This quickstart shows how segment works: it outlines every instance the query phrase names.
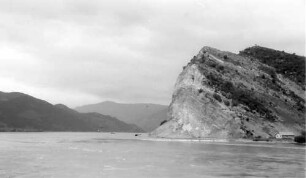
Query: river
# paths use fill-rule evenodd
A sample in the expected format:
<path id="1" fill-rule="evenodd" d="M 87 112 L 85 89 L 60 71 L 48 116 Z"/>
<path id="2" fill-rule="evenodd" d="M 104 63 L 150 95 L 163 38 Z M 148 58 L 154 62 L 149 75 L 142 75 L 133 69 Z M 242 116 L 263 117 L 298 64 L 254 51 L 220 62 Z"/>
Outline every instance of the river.
<path id="1" fill-rule="evenodd" d="M 214 177 L 305 177 L 305 146 L 289 144 L 217 142 L 162 141 L 152 140 L 143 140 L 147 138 L 144 134 L 137 137 L 131 133 L 97 133 L 59 132 L 39 132 L 35 133 L 0 133 L 0 178 L 11 178 L 15 177 L 26 178 L 68 178 L 87 178 L 148 178 L 153 177 L 164 178 L 171 178 Z"/>

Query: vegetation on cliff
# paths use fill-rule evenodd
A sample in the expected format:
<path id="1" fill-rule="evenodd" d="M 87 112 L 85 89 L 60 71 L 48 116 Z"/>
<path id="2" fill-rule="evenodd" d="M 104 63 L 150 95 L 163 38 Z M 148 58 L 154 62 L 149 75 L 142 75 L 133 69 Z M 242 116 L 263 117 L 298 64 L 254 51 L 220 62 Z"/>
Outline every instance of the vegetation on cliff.
<path id="1" fill-rule="evenodd" d="M 239 53 L 241 55 L 252 57 L 259 59 L 260 61 L 261 62 L 275 68 L 276 72 L 283 75 L 296 82 L 300 85 L 305 85 L 305 57 L 296 55 L 295 53 L 291 54 L 285 52 L 259 46 L 255 46 L 247 48 Z"/>
<path id="2" fill-rule="evenodd" d="M 268 120 L 270 121 L 274 121 L 277 119 L 275 115 L 264 105 L 267 105 L 264 100 L 262 100 L 255 96 L 256 93 L 252 91 L 240 88 L 235 86 L 232 82 L 224 80 L 223 78 L 212 74 L 210 73 L 206 76 L 208 80 L 208 83 L 212 86 L 218 91 L 222 93 L 227 99 L 231 99 L 232 100 L 233 106 L 237 106 L 237 104 L 241 104 L 247 106 L 248 111 L 256 111 Z M 216 97 L 214 98 L 221 102 L 221 98 L 220 96 Z"/>

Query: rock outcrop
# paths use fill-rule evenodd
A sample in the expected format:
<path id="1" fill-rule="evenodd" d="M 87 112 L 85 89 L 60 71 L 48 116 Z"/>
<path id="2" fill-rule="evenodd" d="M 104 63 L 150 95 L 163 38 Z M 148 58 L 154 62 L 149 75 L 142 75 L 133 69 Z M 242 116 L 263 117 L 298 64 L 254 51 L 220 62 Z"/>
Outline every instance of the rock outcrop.
<path id="1" fill-rule="evenodd" d="M 275 65 L 265 62 L 260 57 L 251 54 L 258 54 L 264 50 L 267 59 L 273 55 L 273 60 L 280 59 L 274 56 L 282 56 L 282 61 L 286 63 L 286 57 L 293 57 L 305 66 L 305 58 L 294 54 L 290 54 L 266 48 L 256 46 L 236 54 L 222 51 L 209 47 L 204 47 L 184 68 L 182 72 L 179 76 L 175 85 L 172 101 L 168 110 L 168 120 L 150 134 L 153 136 L 171 138 L 252 138 L 260 136 L 265 138 L 273 136 L 280 131 L 290 131 L 297 134 L 305 128 L 305 83 L 299 75 L 299 80 L 294 80 L 294 75 L 283 75 L 286 73 L 285 69 L 281 71 Z"/>

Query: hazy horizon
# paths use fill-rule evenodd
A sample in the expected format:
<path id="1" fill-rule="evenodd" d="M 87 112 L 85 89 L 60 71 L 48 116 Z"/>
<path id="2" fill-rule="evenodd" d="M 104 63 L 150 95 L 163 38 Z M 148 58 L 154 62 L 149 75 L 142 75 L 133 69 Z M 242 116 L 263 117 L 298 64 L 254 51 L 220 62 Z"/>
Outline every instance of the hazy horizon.
<path id="1" fill-rule="evenodd" d="M 47 101 L 53 104 L 61 103 L 73 108 L 78 106 L 106 101 L 113 101 L 121 103 L 150 103 L 167 105 L 171 102 L 172 92 L 176 79 L 183 67 L 204 46 L 210 46 L 225 51 L 238 52 L 249 46 L 258 45 L 305 56 L 305 0 L 273 0 L 269 1 L 261 0 L 236 0 L 232 1 L 222 0 L 194 0 L 166 1 L 160 0 L 154 1 L 144 0 L 140 1 L 134 0 L 125 1 L 95 0 L 89 2 L 84 0 L 1 0 L 0 5 L 0 82 L 0 91 L 9 92 L 22 92 Z"/>

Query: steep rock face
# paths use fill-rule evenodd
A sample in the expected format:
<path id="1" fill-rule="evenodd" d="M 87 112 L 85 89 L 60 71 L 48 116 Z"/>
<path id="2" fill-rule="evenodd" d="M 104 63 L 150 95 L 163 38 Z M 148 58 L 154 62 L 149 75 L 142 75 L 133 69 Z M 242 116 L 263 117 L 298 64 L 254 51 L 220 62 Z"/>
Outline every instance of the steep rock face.
<path id="1" fill-rule="evenodd" d="M 282 74 L 276 73 L 277 69 L 261 62 L 261 60 L 252 57 L 239 55 L 227 52 L 223 52 L 213 48 L 205 47 L 190 62 L 179 76 L 177 80 L 168 113 L 168 121 L 151 133 L 151 135 L 160 137 L 181 138 L 205 138 L 209 137 L 218 138 L 252 138 L 256 136 L 266 137 L 273 136 L 280 131 L 291 131 L 297 134 L 304 128 L 305 124 L 304 116 L 305 106 L 304 88 L 301 83 L 297 84 L 292 80 L 283 76 Z"/>

